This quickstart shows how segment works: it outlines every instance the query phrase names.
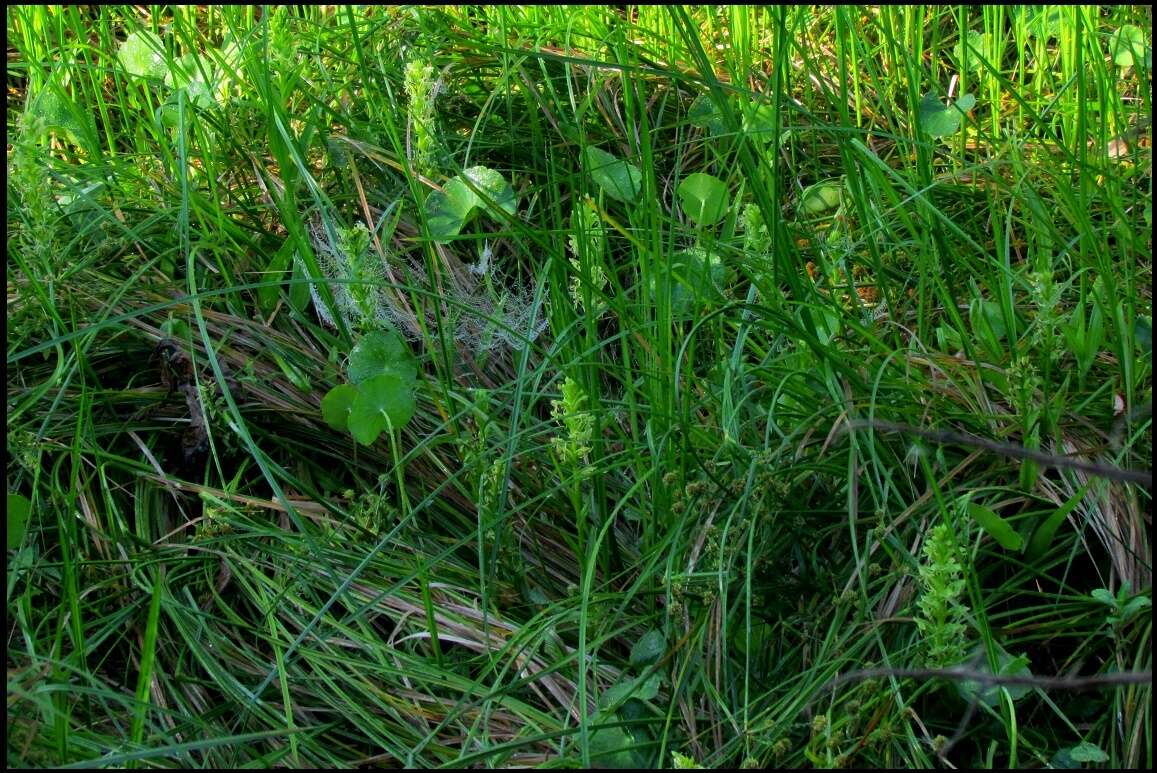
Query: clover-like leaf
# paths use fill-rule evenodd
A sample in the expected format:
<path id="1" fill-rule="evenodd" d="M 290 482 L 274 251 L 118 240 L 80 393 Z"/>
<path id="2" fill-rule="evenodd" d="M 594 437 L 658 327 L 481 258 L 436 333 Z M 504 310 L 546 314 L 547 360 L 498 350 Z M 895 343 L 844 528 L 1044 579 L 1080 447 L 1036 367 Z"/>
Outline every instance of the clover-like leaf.
<path id="1" fill-rule="evenodd" d="M 385 373 L 392 373 L 411 385 L 416 378 L 417 372 L 416 362 L 410 349 L 395 331 L 373 331 L 364 335 L 351 351 L 348 370 L 349 381 L 354 384 L 359 384 L 375 376 Z"/>
<path id="2" fill-rule="evenodd" d="M 330 426 L 338 430 L 347 430 L 349 426 L 349 418 L 352 405 L 358 393 L 358 388 L 351 384 L 342 384 L 331 389 L 322 400 L 321 407 L 323 420 Z"/>
<path id="3" fill-rule="evenodd" d="M 355 440 L 364 445 L 371 445 L 382 431 L 388 427 L 399 430 L 412 418 L 416 409 L 413 384 L 407 382 L 396 373 L 388 372 L 371 377 L 359 384 L 349 414 L 349 429 Z"/>
<path id="4" fill-rule="evenodd" d="M 583 166 L 589 172 L 596 183 L 609 197 L 625 203 L 633 203 L 637 201 L 642 191 L 642 173 L 637 167 L 593 146 L 587 146 L 583 152 Z"/>
<path id="5" fill-rule="evenodd" d="M 164 53 L 164 46 L 159 36 L 150 31 L 142 30 L 130 34 L 118 49 L 117 58 L 128 74 L 139 78 L 164 79 L 169 72 Z"/>
<path id="6" fill-rule="evenodd" d="M 678 191 L 684 211 L 690 219 L 700 226 L 709 226 L 715 224 L 724 217 L 729 206 L 729 194 L 725 183 L 712 175 L 701 173 L 694 173 L 687 176 L 678 187 Z"/>
<path id="7" fill-rule="evenodd" d="M 517 197 L 511 184 L 505 179 L 501 173 L 484 166 L 475 166 L 463 171 L 461 177 L 467 178 L 470 182 L 496 204 L 499 208 L 512 215 L 517 211 Z M 485 207 L 485 202 L 481 197 L 474 195 L 479 205 Z"/>

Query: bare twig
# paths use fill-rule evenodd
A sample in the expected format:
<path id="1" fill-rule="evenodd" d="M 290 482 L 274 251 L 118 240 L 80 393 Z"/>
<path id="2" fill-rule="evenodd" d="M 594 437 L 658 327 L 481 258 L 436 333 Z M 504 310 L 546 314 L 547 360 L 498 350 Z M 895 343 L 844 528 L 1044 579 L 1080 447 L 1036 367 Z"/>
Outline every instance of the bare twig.
<path id="1" fill-rule="evenodd" d="M 1054 455 L 1017 445 L 1002 443 L 967 434 L 943 430 L 930 430 L 903 424 L 878 420 L 859 419 L 847 423 L 846 427 L 857 429 L 871 429 L 887 432 L 895 432 L 913 435 L 935 442 L 965 445 L 981 448 L 1001 455 L 1033 461 L 1044 466 L 1077 470 L 1093 475 L 1141 485 L 1152 490 L 1152 472 L 1145 470 L 1128 470 L 1065 456 Z"/>

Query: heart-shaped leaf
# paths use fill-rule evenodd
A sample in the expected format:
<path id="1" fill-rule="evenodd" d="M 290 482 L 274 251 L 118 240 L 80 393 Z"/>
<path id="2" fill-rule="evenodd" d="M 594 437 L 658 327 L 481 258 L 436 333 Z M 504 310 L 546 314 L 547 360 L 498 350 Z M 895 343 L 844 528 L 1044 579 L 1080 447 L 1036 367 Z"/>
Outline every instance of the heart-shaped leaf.
<path id="1" fill-rule="evenodd" d="M 1106 762 L 1111 758 L 1100 747 L 1087 741 L 1082 741 L 1081 743 L 1068 749 L 1069 755 L 1074 762 L 1083 763 L 1093 763 L 1097 764 Z"/>
<path id="2" fill-rule="evenodd" d="M 118 49 L 117 58 L 128 74 L 139 78 L 164 79 L 169 72 L 164 53 L 164 46 L 159 36 L 150 31 L 142 30 L 130 34 Z"/>
<path id="3" fill-rule="evenodd" d="M 638 744 L 635 738 L 621 726 L 606 726 L 597 728 L 589 735 L 589 753 L 592 765 L 597 768 L 634 769 L 642 767 L 635 751 Z"/>
<path id="4" fill-rule="evenodd" d="M 349 414 L 349 429 L 355 440 L 364 445 L 371 445 L 382 431 L 389 426 L 399 430 L 412 418 L 416 409 L 413 386 L 396 373 L 386 372 L 368 379 L 359 384 Z"/>
<path id="5" fill-rule="evenodd" d="M 598 148 L 589 146 L 583 150 L 583 166 L 603 191 L 612 198 L 625 203 L 633 203 L 638 200 L 642 189 L 642 173 L 638 168 Z"/>
<path id="6" fill-rule="evenodd" d="M 672 316 L 676 319 L 685 319 L 703 302 L 720 298 L 727 281 L 727 269 L 720 258 L 697 247 L 676 254 L 672 258 L 669 272 L 661 267 L 650 283 L 652 298 L 657 298 L 656 292 L 663 282 L 669 282 Z"/>
<path id="7" fill-rule="evenodd" d="M 327 424 L 335 429 L 343 431 L 349 429 L 349 418 L 352 405 L 358 393 L 358 388 L 351 384 L 342 384 L 331 389 L 322 400 L 321 407 L 323 419 Z"/>
<path id="8" fill-rule="evenodd" d="M 416 363 L 412 353 L 395 331 L 373 331 L 363 335 L 351 352 L 348 369 L 349 381 L 354 384 L 359 384 L 372 377 L 385 373 L 392 373 L 407 383 L 412 385 L 416 378 L 417 372 Z"/>
<path id="9" fill-rule="evenodd" d="M 775 139 L 774 106 L 766 104 L 753 104 L 744 112 L 743 127 L 746 133 L 756 135 L 766 143 Z"/>
<path id="10" fill-rule="evenodd" d="M 709 226 L 715 224 L 726 214 L 729 204 L 729 194 L 725 183 L 712 175 L 701 173 L 694 173 L 687 176 L 678 187 L 678 191 L 684 211 L 690 219 L 700 226 Z"/>
<path id="11" fill-rule="evenodd" d="M 31 125 L 40 131 L 53 131 L 67 138 L 76 145 L 87 148 L 92 142 L 92 138 L 95 134 L 95 128 L 85 112 L 79 109 L 62 88 L 52 81 L 46 83 L 31 101 L 28 110 L 28 117 L 32 119 Z"/>

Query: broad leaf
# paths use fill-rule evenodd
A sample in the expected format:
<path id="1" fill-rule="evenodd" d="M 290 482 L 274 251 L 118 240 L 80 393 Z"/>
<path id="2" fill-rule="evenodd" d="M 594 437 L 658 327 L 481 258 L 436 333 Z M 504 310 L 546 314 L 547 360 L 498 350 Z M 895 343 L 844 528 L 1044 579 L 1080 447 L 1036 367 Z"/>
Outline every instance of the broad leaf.
<path id="1" fill-rule="evenodd" d="M 712 175 L 701 173 L 694 173 L 687 176 L 679 186 L 678 191 L 684 211 L 698 226 L 708 226 L 713 225 L 723 218 L 729 206 L 729 194 L 725 183 Z"/>
<path id="2" fill-rule="evenodd" d="M 169 72 L 164 53 L 164 46 L 160 38 L 151 31 L 144 30 L 131 33 L 121 45 L 117 54 L 118 60 L 128 73 L 135 77 L 154 79 L 164 79 Z"/>
<path id="3" fill-rule="evenodd" d="M 713 100 L 709 95 L 703 94 L 696 98 L 689 108 L 687 116 L 690 123 L 696 127 L 706 129 L 712 134 L 717 136 L 725 133 L 727 129 L 725 122 L 719 113 Z"/>
<path id="4" fill-rule="evenodd" d="M 838 183 L 822 182 L 813 185 L 804 190 L 800 197 L 798 208 L 801 215 L 813 217 L 837 208 L 841 200 L 841 188 Z"/>
<path id="5" fill-rule="evenodd" d="M 476 166 L 465 170 L 461 176 L 466 178 L 477 188 L 496 204 L 502 210 L 512 215 L 517 211 L 517 198 L 512 186 L 499 172 L 483 166 Z M 475 195 L 478 205 L 486 207 L 485 201 L 480 197 Z"/>
<path id="6" fill-rule="evenodd" d="M 1023 538 L 1005 519 L 989 508 L 970 502 L 965 506 L 968 514 L 990 535 L 1004 548 L 1008 550 L 1019 550 L 1023 543 Z"/>
<path id="7" fill-rule="evenodd" d="M 384 373 L 365 380 L 357 388 L 357 394 L 350 408 L 349 428 L 355 440 L 364 445 L 371 445 L 382 431 L 391 426 L 396 430 L 401 429 L 414 415 L 416 408 L 413 384 L 408 383 L 395 373 Z"/>
<path id="8" fill-rule="evenodd" d="M 373 331 L 363 336 L 351 351 L 348 372 L 350 383 L 359 384 L 372 377 L 386 373 L 393 373 L 405 382 L 412 384 L 416 378 L 417 370 L 413 355 L 405 343 L 395 331 Z"/>
<path id="9" fill-rule="evenodd" d="M 321 407 L 323 420 L 330 426 L 338 430 L 345 431 L 349 429 L 349 418 L 352 405 L 358 393 L 358 388 L 351 384 L 342 384 L 331 389 L 322 400 Z"/>
<path id="10" fill-rule="evenodd" d="M 962 95 L 953 106 L 946 106 L 935 93 L 929 93 L 923 97 L 918 109 L 917 118 L 921 129 L 932 137 L 940 137 L 953 134 L 959 130 L 963 114 L 974 107 L 976 103 L 975 96 L 971 94 Z"/>
<path id="11" fill-rule="evenodd" d="M 474 209 L 480 204 L 479 198 L 457 177 L 445 183 L 442 191 L 433 191 L 426 199 L 424 207 L 431 236 L 435 241 L 446 242 L 458 235 L 473 213 Z"/>
<path id="12" fill-rule="evenodd" d="M 666 640 L 662 632 L 656 629 L 651 629 L 641 636 L 632 647 L 630 655 L 630 665 L 636 669 L 642 669 L 655 663 L 665 654 L 667 647 Z"/>
<path id="13" fill-rule="evenodd" d="M 592 766 L 597 768 L 632 769 L 643 767 L 635 753 L 638 742 L 621 726 L 596 728 L 589 736 L 589 750 Z M 609 720 L 613 721 L 613 715 Z"/>
<path id="14" fill-rule="evenodd" d="M 23 542 L 31 510 L 31 502 L 21 494 L 7 493 L 7 550 L 17 550 Z"/>
<path id="15" fill-rule="evenodd" d="M 766 104 L 753 104 L 745 112 L 743 123 L 744 132 L 757 136 L 765 143 L 775 140 L 774 106 Z"/>
<path id="16" fill-rule="evenodd" d="M 610 197 L 625 203 L 633 203 L 638 200 L 642 189 L 642 173 L 638 168 L 596 147 L 588 146 L 583 150 L 583 166 L 600 188 Z"/>
<path id="17" fill-rule="evenodd" d="M 966 55 L 965 49 L 967 46 L 967 69 L 971 72 L 980 72 L 983 68 L 982 57 L 987 57 L 987 36 L 974 30 L 969 30 L 955 47 L 954 53 L 957 64 L 963 68 Z"/>
<path id="18" fill-rule="evenodd" d="M 657 298 L 657 290 L 665 281 L 670 288 L 671 312 L 674 319 L 686 319 L 701 303 L 719 299 L 727 280 L 727 270 L 719 257 L 698 248 L 694 248 L 673 255 L 669 273 L 663 267 L 651 278 L 650 287 L 653 298 Z"/>
<path id="19" fill-rule="evenodd" d="M 1021 699 L 1031 691 L 1031 687 L 1023 685 L 1011 685 L 1001 686 L 993 684 L 983 685 L 973 680 L 964 680 L 957 683 L 958 692 L 967 700 L 976 699 L 995 709 L 999 702 L 999 689 L 1005 689 L 1013 701 Z M 997 644 L 996 649 L 998 667 L 995 676 L 1031 677 L 1032 673 L 1028 667 L 1028 658 L 1022 655 L 1014 657 Z M 977 644 L 971 653 L 967 662 L 976 664 L 976 670 L 982 673 L 993 674 L 989 665 L 983 644 Z"/>
<path id="20" fill-rule="evenodd" d="M 1151 64 L 1152 49 L 1146 45 L 1144 32 L 1139 28 L 1133 25 L 1126 24 L 1114 32 L 1109 43 L 1109 50 L 1115 65 L 1122 68 L 1134 66 L 1138 62 L 1145 62 L 1147 66 Z"/>
<path id="21" fill-rule="evenodd" d="M 53 131 L 77 145 L 87 149 L 91 147 L 95 133 L 95 126 L 85 112 L 80 110 L 61 87 L 50 81 L 43 86 L 30 103 L 27 117 L 31 119 L 30 125 L 39 131 Z"/>
<path id="22" fill-rule="evenodd" d="M 1032 563 L 1044 555 L 1051 543 L 1057 531 L 1066 518 L 1082 501 L 1090 484 L 1086 483 L 1075 493 L 1041 523 L 1030 538 L 1026 553 L 1027 559 Z"/>
<path id="23" fill-rule="evenodd" d="M 1069 755 L 1072 760 L 1081 763 L 1102 763 L 1107 762 L 1110 758 L 1100 747 L 1087 741 L 1083 741 L 1075 747 L 1068 749 Z"/>

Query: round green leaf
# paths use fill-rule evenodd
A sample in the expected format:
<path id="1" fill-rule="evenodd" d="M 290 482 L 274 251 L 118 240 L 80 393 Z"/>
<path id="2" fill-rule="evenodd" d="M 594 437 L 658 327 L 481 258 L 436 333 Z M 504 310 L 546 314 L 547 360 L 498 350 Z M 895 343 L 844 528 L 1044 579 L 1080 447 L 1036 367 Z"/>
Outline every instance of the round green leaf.
<path id="1" fill-rule="evenodd" d="M 433 191 L 427 198 L 423 206 L 431 236 L 435 241 L 446 242 L 458 235 L 471 216 L 475 207 L 481 203 L 478 197 L 457 177 L 445 183 L 442 191 Z"/>
<path id="2" fill-rule="evenodd" d="M 130 34 L 118 49 L 117 58 L 128 74 L 139 78 L 162 79 L 168 74 L 163 42 L 154 32 L 144 30 Z"/>
<path id="3" fill-rule="evenodd" d="M 713 225 L 723 218 L 729 206 L 729 195 L 725 183 L 712 175 L 701 173 L 694 173 L 687 176 L 677 188 L 685 212 L 695 223 L 701 226 Z"/>
<path id="4" fill-rule="evenodd" d="M 984 68 L 980 58 L 987 56 L 987 38 L 984 34 L 974 30 L 969 30 L 958 43 L 954 50 L 955 59 L 960 67 L 964 67 L 965 55 L 965 50 L 967 46 L 967 69 L 972 72 L 979 72 Z"/>
<path id="5" fill-rule="evenodd" d="M 801 214 L 807 216 L 816 216 L 837 208 L 841 200 L 841 187 L 839 183 L 822 182 L 813 185 L 804 190 L 800 197 L 798 208 Z"/>
<path id="6" fill-rule="evenodd" d="M 744 132 L 757 135 L 766 143 L 775 139 L 774 106 L 766 104 L 753 104 L 745 112 L 743 123 Z"/>
<path id="7" fill-rule="evenodd" d="M 483 166 L 476 166 L 465 170 L 461 176 L 466 178 L 488 198 L 494 202 L 500 209 L 512 215 L 517 211 L 517 198 L 512 186 L 499 172 Z M 486 206 L 483 199 L 475 194 L 476 198 L 482 206 Z"/>
<path id="8" fill-rule="evenodd" d="M 351 351 L 348 369 L 349 380 L 354 384 L 359 384 L 372 377 L 385 373 L 392 373 L 412 386 L 417 374 L 416 362 L 409 348 L 395 331 L 373 331 L 364 335 Z"/>
<path id="9" fill-rule="evenodd" d="M 967 700 L 977 699 L 990 707 L 999 705 L 999 690 L 1005 689 L 1014 702 L 1031 693 L 1032 687 L 1024 685 L 1008 685 L 1000 686 L 992 684 L 984 685 L 972 680 L 957 681 L 957 691 Z M 1028 659 L 1025 655 L 1013 656 L 998 644 L 995 644 L 998 667 L 995 675 L 1017 677 L 1031 677 L 1032 673 L 1028 666 Z M 973 649 L 965 662 L 980 662 L 976 669 L 981 673 L 992 674 L 992 669 L 989 667 L 984 645 L 979 643 Z"/>
<path id="10" fill-rule="evenodd" d="M 1125 68 L 1132 66 L 1139 61 L 1151 61 L 1151 50 L 1146 47 L 1144 32 L 1139 28 L 1133 25 L 1126 24 L 1115 31 L 1110 39 L 1109 50 L 1114 62 L 1118 67 Z"/>
<path id="11" fill-rule="evenodd" d="M 583 166 L 603 191 L 612 198 L 625 203 L 633 203 L 638 200 L 642 189 L 642 173 L 638 168 L 598 148 L 589 146 L 583 150 Z"/>
<path id="12" fill-rule="evenodd" d="M 365 380 L 358 387 L 356 396 L 351 406 L 349 417 L 349 428 L 355 440 L 364 445 L 371 445 L 382 431 L 391 425 L 395 430 L 402 428 L 414 415 L 416 408 L 413 384 L 395 373 L 387 372 Z"/>
<path id="13" fill-rule="evenodd" d="M 653 664 L 659 660 L 666 651 L 667 646 L 665 637 L 662 632 L 656 629 L 651 629 L 638 639 L 632 648 L 630 655 L 630 663 L 633 668 L 640 669 Z"/>
<path id="14" fill-rule="evenodd" d="M 946 106 L 935 93 L 929 93 L 922 98 L 917 114 L 918 123 L 922 130 L 933 137 L 940 137 L 952 134 L 959 130 L 963 114 L 975 107 L 976 101 L 975 96 L 971 94 L 963 94 L 954 105 Z"/>
<path id="15" fill-rule="evenodd" d="M 694 126 L 708 130 L 712 135 L 720 135 L 726 133 L 726 126 L 713 101 L 709 95 L 703 94 L 696 98 L 689 108 L 687 116 L 690 123 Z"/>
<path id="16" fill-rule="evenodd" d="M 31 509 L 31 502 L 21 494 L 7 493 L 7 550 L 15 550 L 19 548 L 23 541 L 27 526 Z"/>
<path id="17" fill-rule="evenodd" d="M 323 420 L 334 429 L 345 430 L 349 429 L 349 413 L 358 391 L 357 387 L 351 384 L 344 384 L 335 387 L 329 391 L 323 399 L 321 405 Z"/>
<path id="18" fill-rule="evenodd" d="M 1069 755 L 1075 761 L 1081 763 L 1102 763 L 1107 762 L 1110 758 L 1100 747 L 1087 741 L 1083 741 L 1076 746 L 1069 749 Z"/>
<path id="19" fill-rule="evenodd" d="M 638 744 L 635 738 L 621 726 L 604 726 L 596 729 L 589 735 L 589 753 L 592 766 L 599 768 L 634 769 L 642 767 L 636 757 L 635 750 Z"/>

